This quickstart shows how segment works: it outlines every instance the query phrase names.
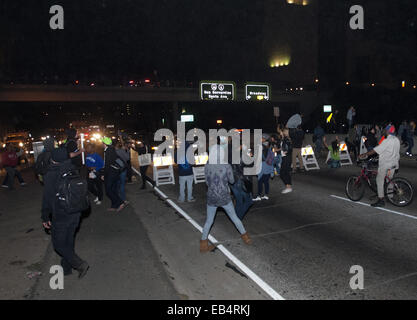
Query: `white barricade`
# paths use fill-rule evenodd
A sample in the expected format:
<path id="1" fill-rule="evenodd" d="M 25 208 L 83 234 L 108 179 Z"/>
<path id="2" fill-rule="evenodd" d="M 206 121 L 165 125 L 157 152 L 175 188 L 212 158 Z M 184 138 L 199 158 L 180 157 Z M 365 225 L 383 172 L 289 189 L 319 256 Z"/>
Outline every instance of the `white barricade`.
<path id="1" fill-rule="evenodd" d="M 343 141 L 341 142 L 340 143 L 340 162 L 341 166 L 352 165 L 353 163 L 350 156 L 346 143 Z M 328 155 L 326 160 L 326 164 L 328 162 L 331 157 L 331 153 L 329 150 Z"/>
<path id="2" fill-rule="evenodd" d="M 158 187 L 160 185 L 171 184 L 175 184 L 175 181 L 173 167 L 173 161 L 172 156 L 169 154 L 165 156 L 155 156 L 154 154 L 153 161 L 153 179 Z"/>
<path id="3" fill-rule="evenodd" d="M 302 158 L 305 170 L 307 171 L 314 170 L 318 170 L 321 168 L 320 167 L 315 156 L 312 146 L 309 145 L 301 149 L 302 153 Z M 299 162 L 297 157 L 297 163 L 299 166 Z"/>
<path id="4" fill-rule="evenodd" d="M 196 184 L 200 183 L 204 183 L 206 182 L 205 175 L 205 165 L 208 161 L 208 155 L 209 154 L 205 153 L 204 154 L 195 156 L 194 158 L 195 160 L 195 165 L 196 165 L 193 169 L 194 183 Z"/>
<path id="5" fill-rule="evenodd" d="M 200 183 L 204 183 L 206 182 L 205 175 L 205 166 L 198 166 L 191 169 L 193 169 L 194 183 L 196 184 Z"/>

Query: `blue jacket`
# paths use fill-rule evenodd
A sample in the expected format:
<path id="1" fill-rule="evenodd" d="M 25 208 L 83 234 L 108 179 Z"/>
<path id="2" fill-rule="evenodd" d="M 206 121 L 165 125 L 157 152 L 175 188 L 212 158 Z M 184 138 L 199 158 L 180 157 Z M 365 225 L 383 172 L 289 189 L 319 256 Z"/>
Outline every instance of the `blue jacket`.
<path id="1" fill-rule="evenodd" d="M 265 158 L 264 151 L 262 151 L 262 164 L 261 171 L 258 175 L 258 178 L 260 178 L 264 175 L 272 175 L 270 174 L 274 173 L 273 162 L 274 155 L 271 149 L 269 148 L 268 147 L 268 152 L 266 157 Z"/>
<path id="2" fill-rule="evenodd" d="M 179 176 L 188 176 L 193 175 L 192 165 L 188 162 L 186 157 L 188 148 L 190 147 L 190 145 L 187 141 L 186 143 L 185 148 L 185 159 L 178 159 L 178 154 L 176 153 L 175 159 L 177 163 L 181 160 L 185 160 L 185 163 L 183 164 L 178 164 L 178 172 Z"/>
<path id="3" fill-rule="evenodd" d="M 90 168 L 93 167 L 97 168 L 96 169 L 96 171 L 98 171 L 104 167 L 104 162 L 100 155 L 96 154 L 98 153 L 94 153 L 92 154 L 88 154 L 86 157 L 86 166 Z"/>

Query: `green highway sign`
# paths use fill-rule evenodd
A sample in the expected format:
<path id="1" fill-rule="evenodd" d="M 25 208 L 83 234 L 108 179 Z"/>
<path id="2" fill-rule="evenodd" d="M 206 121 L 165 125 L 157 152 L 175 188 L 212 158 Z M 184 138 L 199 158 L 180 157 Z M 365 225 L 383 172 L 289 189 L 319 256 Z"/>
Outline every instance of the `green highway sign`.
<path id="1" fill-rule="evenodd" d="M 235 100 L 236 93 L 236 87 L 233 82 L 211 81 L 200 81 L 200 98 L 203 100 Z"/>
<path id="2" fill-rule="evenodd" d="M 269 84 L 261 83 L 246 83 L 245 86 L 245 96 L 246 100 L 250 101 L 252 100 L 265 101 L 263 100 L 268 101 L 270 100 L 270 86 Z"/>

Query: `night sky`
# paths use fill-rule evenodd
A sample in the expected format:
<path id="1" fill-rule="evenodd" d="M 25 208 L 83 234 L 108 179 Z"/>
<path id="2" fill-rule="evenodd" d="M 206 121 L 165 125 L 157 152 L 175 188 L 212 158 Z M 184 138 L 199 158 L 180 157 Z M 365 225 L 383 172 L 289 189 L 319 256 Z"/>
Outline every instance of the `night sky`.
<path id="1" fill-rule="evenodd" d="M 156 1 L 128 0 L 111 1 L 107 0 L 71 1 L 28 1 L 22 6 L 21 2 L 6 0 L 2 4 L 2 36 L 6 41 L 1 44 L 2 61 L 8 63 L 3 70 L 3 76 L 36 78 L 44 74 L 48 76 L 91 78 L 111 76 L 116 77 L 147 76 L 157 69 L 161 78 L 191 79 L 211 76 L 224 77 L 243 78 L 261 71 L 266 67 L 259 49 L 262 41 L 263 9 L 262 1 L 245 0 L 233 1 L 183 1 L 161 0 Z M 65 30 L 52 31 L 49 27 L 49 7 L 54 4 L 63 5 L 65 12 Z"/>
<path id="2" fill-rule="evenodd" d="M 266 0 L 232 0 L 224 1 L 190 0 L 186 1 L 162 0 L 127 0 L 49 1 L 45 0 L 27 1 L 2 0 L 0 6 L 0 83 L 43 83 L 45 79 L 50 83 L 70 84 L 76 79 L 87 84 L 91 81 L 115 84 L 123 83 L 132 78 L 151 77 L 156 69 L 160 80 L 192 81 L 195 85 L 199 80 L 208 79 L 232 80 L 241 83 L 245 81 L 266 81 L 274 83 L 274 74 L 270 67 L 264 44 L 265 32 L 274 32 L 265 28 Z M 346 49 L 344 30 L 348 22 L 349 15 L 346 9 L 355 4 L 364 4 L 366 15 L 366 29 L 363 33 L 365 45 L 368 39 L 378 39 L 382 51 L 385 44 L 399 46 L 395 64 L 381 61 L 381 67 L 388 67 L 399 72 L 407 71 L 417 76 L 416 63 L 412 66 L 406 65 L 401 53 L 417 51 L 417 0 L 320 0 L 318 37 L 320 54 L 318 58 L 323 78 L 336 79 L 340 73 Z M 398 121 L 407 118 L 417 117 L 416 94 L 378 88 L 373 91 L 345 88 L 342 82 L 331 88 L 333 99 L 339 103 L 343 111 L 350 103 L 364 106 L 357 116 L 362 122 L 383 120 L 390 117 Z M 1 122 L 7 120 L 17 127 L 32 127 L 45 121 L 42 115 L 44 111 L 59 104 L 3 104 Z M 85 108 L 101 113 L 104 121 L 120 113 L 121 104 L 96 104 L 61 105 L 74 116 Z M 49 27 L 50 14 L 48 9 L 55 4 L 63 5 L 65 12 L 65 29 L 53 31 Z M 240 108 L 235 106 L 230 110 L 236 110 L 236 121 L 246 122 L 252 120 L 251 107 Z M 388 4 L 378 11 L 372 9 L 372 4 L 383 2 Z M 154 105 L 161 114 L 170 112 L 168 107 Z M 68 119 L 61 120 L 58 113 L 55 123 L 66 123 Z M 297 37 L 297 30 L 289 30 L 292 37 Z M 142 122 L 136 120 L 136 126 L 140 126 Z M 94 108 L 105 106 L 98 111 Z"/>

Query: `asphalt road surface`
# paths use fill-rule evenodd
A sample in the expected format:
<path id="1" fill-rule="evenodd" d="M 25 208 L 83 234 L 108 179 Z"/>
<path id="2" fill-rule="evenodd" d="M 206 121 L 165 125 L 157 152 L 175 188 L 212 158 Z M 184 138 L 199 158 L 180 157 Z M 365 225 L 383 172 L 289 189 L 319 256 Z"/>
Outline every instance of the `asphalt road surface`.
<path id="1" fill-rule="evenodd" d="M 417 202 L 413 202 L 408 208 L 397 208 L 387 204 L 386 210 L 376 209 L 365 204 L 373 203 L 372 192 L 368 191 L 360 204 L 348 201 L 344 193 L 345 182 L 348 176 L 360 173 L 360 168 L 356 166 L 344 167 L 340 169 L 328 169 L 322 164 L 322 170 L 296 174 L 294 178 L 294 192 L 286 195 L 279 193 L 284 188 L 282 183 L 277 177 L 271 182 L 270 200 L 255 204 L 244 219 L 244 224 L 254 240 L 253 246 L 245 246 L 240 239 L 237 231 L 224 213 L 219 211 L 211 234 L 252 271 L 279 294 L 283 299 L 417 299 L 417 256 L 416 252 L 417 222 Z M 159 250 L 169 251 L 190 241 L 188 233 L 197 233 L 194 238 L 194 250 L 198 251 L 198 238 L 200 234 L 190 222 L 184 230 L 185 219 L 173 220 L 171 213 L 167 215 L 144 219 L 144 223 L 149 230 L 152 238 L 160 238 L 160 232 L 167 238 L 174 237 L 175 241 L 161 244 Z M 179 205 L 199 226 L 203 226 L 205 219 L 204 184 L 198 184 L 194 193 L 198 202 Z M 415 187 L 417 183 L 417 163 L 413 160 L 402 160 L 400 175 L 409 178 Z M 352 266 L 362 266 L 364 273 L 364 290 L 353 290 L 349 283 L 354 274 L 349 274 Z M 177 186 L 167 185 L 159 187 L 166 195 L 177 203 Z M 184 268 L 193 261 L 180 260 Z M 172 272 L 182 274 L 181 264 Z M 172 260 L 179 263 L 175 255 Z M 241 293 L 235 292 L 237 298 Z"/>
<path id="2" fill-rule="evenodd" d="M 0 242 L 11 250 L 2 250 L 2 272 L 0 279 L 2 299 L 234 299 L 273 299 L 270 289 L 283 299 L 417 299 L 417 199 L 407 208 L 397 208 L 387 204 L 386 210 L 369 207 L 371 192 L 367 193 L 361 203 L 347 202 L 344 190 L 347 177 L 360 171 L 360 167 L 352 166 L 329 170 L 322 165 L 322 170 L 293 175 L 293 193 L 282 195 L 283 184 L 278 177 L 271 181 L 270 200 L 256 203 L 242 221 L 254 240 L 250 247 L 243 243 L 237 231 L 224 213 L 219 209 L 211 234 L 231 254 L 227 257 L 221 248 L 206 254 L 199 254 L 200 232 L 197 228 L 205 223 L 205 184 L 195 185 L 194 195 L 197 202 L 177 204 L 178 184 L 159 186 L 161 191 L 190 217 L 185 218 L 151 188 L 140 190 L 138 182 L 127 186 L 129 206 L 119 214 L 107 213 L 108 199 L 99 207 L 94 207 L 90 215 L 84 218 L 77 236 L 76 248 L 79 255 L 89 261 L 91 268 L 86 277 L 80 280 L 74 275 L 66 277 L 64 290 L 52 290 L 49 286 L 49 267 L 60 262 L 40 226 L 39 213 L 41 188 L 28 176 L 29 186 L 12 192 L 2 188 L 0 196 L 5 205 L 0 212 L 1 225 Z M 417 162 L 413 160 L 402 160 L 400 175 L 406 177 L 417 187 Z M 353 290 L 350 286 L 351 277 L 350 268 L 357 265 L 364 269 L 364 290 Z M 42 272 L 41 276 L 28 279 L 27 273 L 32 270 Z"/>

